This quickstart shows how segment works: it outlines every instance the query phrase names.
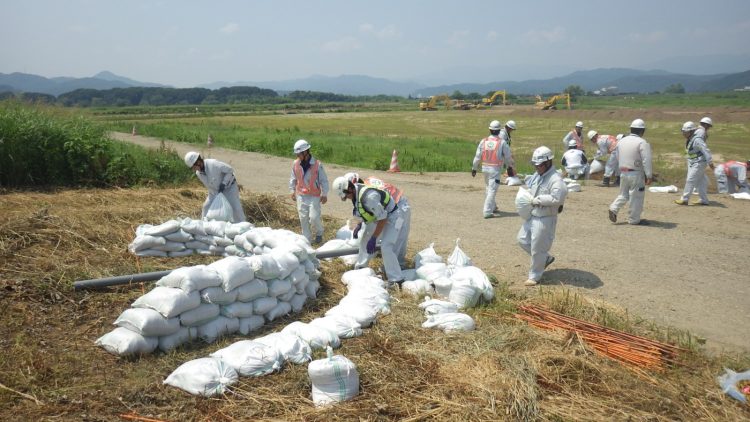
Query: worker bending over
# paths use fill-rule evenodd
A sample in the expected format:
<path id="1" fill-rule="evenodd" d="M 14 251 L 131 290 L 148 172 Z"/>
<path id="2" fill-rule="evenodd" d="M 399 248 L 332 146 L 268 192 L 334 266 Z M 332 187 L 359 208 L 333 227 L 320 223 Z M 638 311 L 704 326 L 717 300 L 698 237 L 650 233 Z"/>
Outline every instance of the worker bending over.
<path id="1" fill-rule="evenodd" d="M 717 184 L 717 189 L 719 193 L 727 193 L 731 194 L 736 192 L 743 193 L 750 193 L 747 181 L 747 169 L 750 168 L 750 161 L 743 162 L 729 161 L 715 166 L 714 173 Z"/>
<path id="2" fill-rule="evenodd" d="M 185 164 L 193 170 L 198 178 L 208 190 L 208 195 L 202 207 L 202 218 L 205 218 L 212 203 L 217 194 L 221 193 L 225 196 L 232 208 L 233 212 L 232 223 L 244 222 L 246 218 L 239 197 L 239 188 L 232 167 L 224 162 L 214 159 L 203 159 L 198 152 L 190 151 L 185 155 L 184 160 Z"/>
<path id="3" fill-rule="evenodd" d="M 574 180 L 578 180 L 581 177 L 588 179 L 589 175 L 589 170 L 588 161 L 583 151 L 577 149 L 577 142 L 573 138 L 569 142 L 568 150 L 564 153 L 560 163 L 565 169 L 568 177 Z"/>
<path id="4" fill-rule="evenodd" d="M 591 130 L 587 133 L 587 137 L 593 142 L 597 149 L 594 158 L 595 160 L 608 154 L 609 156 L 606 162 L 602 182 L 599 186 L 604 187 L 609 187 L 612 175 L 616 176 L 614 186 L 620 186 L 620 173 L 618 165 L 618 161 L 616 151 L 618 141 L 622 138 L 622 134 L 617 135 L 617 137 L 610 135 L 600 134 L 595 130 Z"/>

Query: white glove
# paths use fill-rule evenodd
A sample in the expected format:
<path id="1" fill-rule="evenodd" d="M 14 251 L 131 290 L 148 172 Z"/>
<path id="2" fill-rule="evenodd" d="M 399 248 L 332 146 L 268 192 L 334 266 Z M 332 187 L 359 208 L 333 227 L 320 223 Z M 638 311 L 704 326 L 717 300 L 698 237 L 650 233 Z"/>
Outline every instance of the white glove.
<path id="1" fill-rule="evenodd" d="M 537 206 L 541 205 L 541 201 L 538 197 L 534 197 L 532 201 L 532 205 Z"/>

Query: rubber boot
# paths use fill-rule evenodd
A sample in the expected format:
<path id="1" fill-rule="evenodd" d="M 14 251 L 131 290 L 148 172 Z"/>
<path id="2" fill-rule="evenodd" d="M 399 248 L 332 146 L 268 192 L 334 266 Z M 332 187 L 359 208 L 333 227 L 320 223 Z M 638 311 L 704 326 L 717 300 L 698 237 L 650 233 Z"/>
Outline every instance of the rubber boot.
<path id="1" fill-rule="evenodd" d="M 596 186 L 605 187 L 609 187 L 610 183 L 610 177 L 603 177 L 602 182 L 602 183 L 598 185 Z"/>
<path id="2" fill-rule="evenodd" d="M 620 180 L 621 178 L 618 174 L 618 177 L 617 175 L 614 183 L 614 186 L 618 186 L 619 188 L 620 184 Z"/>

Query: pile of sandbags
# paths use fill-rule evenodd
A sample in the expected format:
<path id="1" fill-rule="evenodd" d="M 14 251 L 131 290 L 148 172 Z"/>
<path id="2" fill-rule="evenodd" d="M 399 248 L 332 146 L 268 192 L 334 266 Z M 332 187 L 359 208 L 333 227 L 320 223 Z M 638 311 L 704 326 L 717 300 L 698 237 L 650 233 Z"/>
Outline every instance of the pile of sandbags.
<path id="1" fill-rule="evenodd" d="M 279 231 L 258 229 L 258 244 L 265 244 L 269 251 L 260 255 L 245 257 L 230 256 L 210 264 L 179 268 L 159 280 L 154 289 L 137 299 L 114 323 L 118 328 L 96 340 L 96 344 L 117 355 L 148 354 L 158 348 L 166 352 L 190 340 L 200 339 L 210 344 L 222 336 L 238 332 L 245 335 L 286 314 L 300 312 L 308 297 L 315 298 L 319 287 L 319 263 L 304 237 L 294 234 L 290 236 Z"/>

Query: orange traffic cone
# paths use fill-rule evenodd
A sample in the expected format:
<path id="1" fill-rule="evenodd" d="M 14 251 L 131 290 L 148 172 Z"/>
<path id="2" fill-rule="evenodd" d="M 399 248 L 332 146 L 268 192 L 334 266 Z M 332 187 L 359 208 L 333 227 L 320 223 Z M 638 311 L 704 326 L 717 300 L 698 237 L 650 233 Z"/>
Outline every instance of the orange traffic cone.
<path id="1" fill-rule="evenodd" d="M 136 128 L 135 124 L 132 128 L 132 133 L 131 131 L 132 136 L 135 136 L 136 134 Z"/>
<path id="2" fill-rule="evenodd" d="M 398 164 L 398 154 L 396 150 L 394 148 L 392 155 L 392 157 L 390 165 L 388 172 L 399 172 L 401 171 Z"/>

